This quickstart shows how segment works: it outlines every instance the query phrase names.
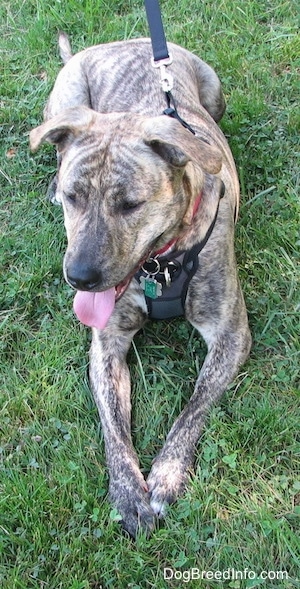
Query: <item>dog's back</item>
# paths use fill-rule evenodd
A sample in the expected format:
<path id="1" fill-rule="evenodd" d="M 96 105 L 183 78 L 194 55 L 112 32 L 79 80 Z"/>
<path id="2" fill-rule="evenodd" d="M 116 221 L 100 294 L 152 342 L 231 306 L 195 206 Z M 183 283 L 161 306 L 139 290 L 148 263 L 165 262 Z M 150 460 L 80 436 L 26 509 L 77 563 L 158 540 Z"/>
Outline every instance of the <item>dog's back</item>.
<path id="1" fill-rule="evenodd" d="M 51 118 L 66 108 L 81 104 L 100 112 L 126 112 L 133 111 L 151 116 L 160 114 L 166 106 L 164 96 L 159 83 L 159 73 L 151 64 L 152 52 L 150 39 L 140 39 L 116 42 L 90 47 L 72 56 L 71 46 L 66 33 L 59 33 L 59 46 L 60 54 L 65 66 L 58 76 L 44 113 L 45 120 Z M 219 79 L 212 68 L 196 56 L 175 44 L 169 43 L 169 49 L 174 61 L 169 69 L 174 79 L 174 94 L 181 111 L 187 111 L 192 117 L 193 106 L 196 114 L 201 105 L 217 123 L 221 118 L 225 109 L 225 103 Z M 65 87 L 63 95 L 61 89 L 63 83 Z"/>

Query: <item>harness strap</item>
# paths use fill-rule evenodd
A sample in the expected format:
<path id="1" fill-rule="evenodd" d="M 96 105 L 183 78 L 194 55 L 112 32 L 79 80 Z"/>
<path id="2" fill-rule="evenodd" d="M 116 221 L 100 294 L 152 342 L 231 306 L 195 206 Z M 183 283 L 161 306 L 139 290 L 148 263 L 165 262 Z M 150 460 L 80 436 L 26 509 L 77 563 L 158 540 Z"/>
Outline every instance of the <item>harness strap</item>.
<path id="1" fill-rule="evenodd" d="M 166 93 L 165 91 L 167 103 L 167 107 L 163 112 L 164 115 L 167 115 L 178 120 L 181 124 L 193 134 L 196 135 L 196 133 L 188 123 L 181 118 L 177 110 L 173 95 L 172 96 L 171 91 L 167 91 Z M 172 102 L 173 106 L 170 106 Z"/>

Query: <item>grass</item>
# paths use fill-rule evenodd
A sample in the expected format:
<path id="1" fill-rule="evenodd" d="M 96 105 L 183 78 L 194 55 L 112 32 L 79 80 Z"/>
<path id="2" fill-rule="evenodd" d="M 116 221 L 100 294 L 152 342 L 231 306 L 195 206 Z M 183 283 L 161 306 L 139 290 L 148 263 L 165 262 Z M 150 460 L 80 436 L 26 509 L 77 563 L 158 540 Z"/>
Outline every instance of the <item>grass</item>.
<path id="1" fill-rule="evenodd" d="M 299 147 L 299 118 L 297 84 L 299 69 L 299 39 L 297 25 L 297 3 L 291 0 L 212 1 L 208 3 L 161 1 L 167 38 L 187 47 L 214 65 L 223 82 L 228 104 L 222 127 L 229 140 L 239 171 L 242 190 L 242 204 L 236 239 L 237 258 L 255 344 L 249 360 L 209 418 L 197 452 L 196 474 L 185 496 L 170 510 L 165 523 L 148 541 L 141 535 L 135 544 L 120 532 L 115 511 L 106 503 L 107 478 L 101 430 L 88 387 L 87 374 L 88 331 L 76 322 L 71 311 L 72 294 L 62 278 L 62 261 L 65 239 L 61 210 L 45 200 L 46 187 L 56 164 L 52 149 L 46 148 L 33 157 L 28 150 L 28 131 L 41 121 L 43 105 L 60 66 L 56 46 L 57 29 L 68 31 L 76 51 L 92 43 L 148 35 L 142 0 L 60 0 L 9 0 L 1 5 L 1 143 L 0 358 L 1 374 L 0 403 L 0 585 L 2 589 L 138 589 L 183 587 L 188 579 L 179 576 L 194 567 L 206 571 L 287 571 L 288 578 L 245 578 L 189 580 L 189 588 L 300 588 L 299 523 L 300 508 L 299 451 L 299 218 L 297 151 Z M 148 469 L 172 422 L 189 396 L 206 350 L 190 327 L 181 321 L 149 325 L 137 338 L 129 357 L 133 383 L 133 436 L 144 470 Z M 173 579 L 164 579 L 164 566 L 177 571 Z"/>

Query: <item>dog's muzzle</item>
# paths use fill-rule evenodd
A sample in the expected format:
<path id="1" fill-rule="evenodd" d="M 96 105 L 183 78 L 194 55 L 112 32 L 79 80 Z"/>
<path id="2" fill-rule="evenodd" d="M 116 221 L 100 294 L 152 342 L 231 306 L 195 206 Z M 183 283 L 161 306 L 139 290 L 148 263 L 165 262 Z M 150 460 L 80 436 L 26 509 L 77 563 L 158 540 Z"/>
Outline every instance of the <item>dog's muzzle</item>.
<path id="1" fill-rule="evenodd" d="M 93 268 L 86 265 L 77 263 L 73 265 L 66 268 L 66 280 L 74 289 L 78 290 L 87 291 L 91 291 L 99 287 L 102 281 L 102 277 L 101 273 Z"/>

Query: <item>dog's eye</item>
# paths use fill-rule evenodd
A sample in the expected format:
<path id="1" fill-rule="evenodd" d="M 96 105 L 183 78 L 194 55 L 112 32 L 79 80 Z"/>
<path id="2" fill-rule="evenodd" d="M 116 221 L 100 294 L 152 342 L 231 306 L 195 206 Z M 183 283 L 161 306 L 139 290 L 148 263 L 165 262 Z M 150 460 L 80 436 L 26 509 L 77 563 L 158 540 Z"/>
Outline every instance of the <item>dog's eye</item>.
<path id="1" fill-rule="evenodd" d="M 140 202 L 134 202 L 124 201 L 122 204 L 122 212 L 126 214 L 129 213 L 137 211 L 144 203 L 144 201 Z"/>
<path id="2" fill-rule="evenodd" d="M 64 196 L 67 201 L 74 203 L 76 202 L 76 193 L 64 193 Z"/>

